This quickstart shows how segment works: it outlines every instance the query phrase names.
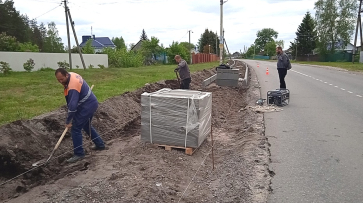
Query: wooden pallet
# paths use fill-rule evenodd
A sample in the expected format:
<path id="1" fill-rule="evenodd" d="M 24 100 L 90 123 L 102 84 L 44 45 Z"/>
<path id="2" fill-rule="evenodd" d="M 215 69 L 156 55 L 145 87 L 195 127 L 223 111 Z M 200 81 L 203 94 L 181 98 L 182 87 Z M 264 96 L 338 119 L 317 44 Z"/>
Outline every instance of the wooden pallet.
<path id="1" fill-rule="evenodd" d="M 160 147 L 165 147 L 166 152 L 167 151 L 171 151 L 173 149 L 171 148 L 178 149 L 183 149 L 185 150 L 185 154 L 190 155 L 192 155 L 193 154 L 195 150 L 193 148 L 185 147 L 176 146 L 162 145 L 157 145 Z"/>

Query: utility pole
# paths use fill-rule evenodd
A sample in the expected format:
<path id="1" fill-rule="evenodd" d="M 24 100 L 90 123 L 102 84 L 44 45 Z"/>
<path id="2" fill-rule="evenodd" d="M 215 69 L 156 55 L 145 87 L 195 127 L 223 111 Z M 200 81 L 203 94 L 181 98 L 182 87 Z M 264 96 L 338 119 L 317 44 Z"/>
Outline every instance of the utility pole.
<path id="1" fill-rule="evenodd" d="M 255 59 L 256 51 L 256 44 L 254 44 L 253 47 L 253 59 Z"/>
<path id="2" fill-rule="evenodd" d="M 67 33 L 68 43 L 69 59 L 70 68 L 72 71 L 72 61 L 71 54 L 70 39 L 69 27 L 68 20 L 67 10 L 68 10 L 67 4 L 67 0 L 64 0 L 65 10 L 66 19 Z"/>
<path id="3" fill-rule="evenodd" d="M 191 46 L 189 50 L 190 54 L 190 64 L 192 64 L 192 59 Z M 189 47 L 191 43 L 190 37 L 191 39 L 190 35 L 191 37 L 190 32 L 194 33 L 190 30 L 188 31 L 189 33 Z"/>
<path id="4" fill-rule="evenodd" d="M 223 63 L 225 59 L 224 51 L 225 53 L 225 47 L 223 47 L 223 53 L 222 57 L 223 55 L 222 59 L 223 57 Z M 225 46 L 225 40 L 224 33 L 225 31 L 223 27 L 223 42 Z"/>
<path id="5" fill-rule="evenodd" d="M 220 64 L 224 63 L 223 62 L 223 53 L 224 41 L 223 43 L 224 38 L 223 33 L 223 4 L 227 2 L 228 0 L 224 2 L 223 0 L 220 0 L 220 36 L 221 34 L 220 38 L 220 42 L 219 46 L 220 50 Z"/>
<path id="6" fill-rule="evenodd" d="M 215 54 L 218 55 L 218 47 L 217 49 L 218 44 L 217 39 L 218 41 L 218 35 L 216 30 L 216 43 L 215 50 Z"/>
<path id="7" fill-rule="evenodd" d="M 84 70 L 86 70 L 86 67 L 83 57 L 79 44 L 75 30 L 73 21 L 72 20 L 71 14 L 70 13 L 69 8 L 67 8 L 67 12 L 69 16 L 69 19 L 71 23 L 71 25 L 73 32 L 74 36 L 77 46 L 78 51 L 80 55 L 81 60 Z"/>
<path id="8" fill-rule="evenodd" d="M 295 61 L 297 61 L 297 39 L 296 41 L 296 45 L 295 43 L 296 49 L 296 54 Z"/>
<path id="9" fill-rule="evenodd" d="M 354 60 L 356 53 L 355 55 L 356 49 L 357 39 L 358 31 L 358 27 L 360 28 L 360 32 L 361 44 L 361 50 L 362 48 L 363 42 L 362 27 L 361 16 L 362 8 L 361 10 L 362 4 L 362 2 L 363 0 L 360 0 L 360 4 L 359 6 L 357 22 L 355 36 L 354 48 L 353 50 L 352 61 L 354 64 Z"/>
<path id="10" fill-rule="evenodd" d="M 225 39 L 224 38 L 224 42 L 226 46 L 226 48 L 230 57 L 230 61 L 232 59 L 231 56 L 231 54 L 230 53 Z"/>

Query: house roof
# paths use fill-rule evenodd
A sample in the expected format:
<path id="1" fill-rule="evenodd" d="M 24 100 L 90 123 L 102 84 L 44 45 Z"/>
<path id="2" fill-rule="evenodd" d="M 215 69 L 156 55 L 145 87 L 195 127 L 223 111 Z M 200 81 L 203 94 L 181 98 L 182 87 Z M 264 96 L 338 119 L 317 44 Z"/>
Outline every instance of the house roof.
<path id="1" fill-rule="evenodd" d="M 140 40 L 130 49 L 133 50 L 134 50 L 134 48 L 138 47 L 142 44 L 139 44 L 144 40 Z"/>
<path id="2" fill-rule="evenodd" d="M 112 41 L 113 40 L 111 40 L 107 37 L 95 37 L 93 38 L 87 38 L 89 39 L 93 39 L 92 42 L 92 47 L 97 48 L 113 47 L 112 48 L 116 47 Z M 87 41 L 83 41 L 80 45 L 80 47 L 84 47 L 85 46 Z"/>

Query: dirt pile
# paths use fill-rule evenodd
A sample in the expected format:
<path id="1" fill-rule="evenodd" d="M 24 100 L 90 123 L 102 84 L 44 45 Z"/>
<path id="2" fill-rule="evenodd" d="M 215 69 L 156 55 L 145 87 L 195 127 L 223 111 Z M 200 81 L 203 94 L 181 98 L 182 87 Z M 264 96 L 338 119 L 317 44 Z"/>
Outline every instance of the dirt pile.
<path id="1" fill-rule="evenodd" d="M 30 120 L 20 120 L 4 125 L 0 127 L 0 183 L 16 176 L 32 168 L 32 163 L 48 157 L 58 140 L 64 129 L 64 124 L 67 110 L 65 105 L 59 109 L 54 111 L 34 118 Z M 134 92 L 127 92 L 119 96 L 111 98 L 100 104 L 92 123 L 106 142 L 121 135 L 131 127 L 137 125 L 140 119 L 140 95 L 144 92 L 152 92 L 164 88 L 170 88 L 175 89 L 179 86 L 176 80 L 159 81 L 153 84 L 148 84 Z M 67 173 L 71 172 L 73 168 L 79 168 L 79 166 L 64 166 L 65 159 L 72 155 L 72 144 L 69 131 L 50 162 L 44 167 L 38 168 L 27 174 L 9 183 L 5 189 L 1 189 L 0 200 L 6 199 L 13 196 L 18 192 L 23 192 L 37 185 L 47 183 L 50 179 L 59 178 L 65 175 L 64 167 Z M 206 70 L 193 74 L 191 88 L 196 87 L 201 83 L 203 79 L 209 77 L 214 74 L 214 70 Z M 84 139 L 84 145 L 91 145 L 90 139 Z M 90 152 L 85 148 L 86 152 Z"/>
<path id="2" fill-rule="evenodd" d="M 110 150 L 94 153 L 88 152 L 86 159 L 76 164 L 64 164 L 65 159 L 72 154 L 72 149 L 71 139 L 68 135 L 55 156 L 60 158 L 53 159 L 46 167 L 40 168 L 31 173 L 0 187 L 1 195 L 0 199 L 12 202 L 179 202 L 213 202 L 265 202 L 269 189 L 270 176 L 268 168 L 268 143 L 264 136 L 263 115 L 256 112 L 247 107 L 253 105 L 260 95 L 258 88 L 250 87 L 231 88 L 227 87 L 217 87 L 214 82 L 204 90 L 213 93 L 213 107 L 212 118 L 213 134 L 215 141 L 215 170 L 212 170 L 211 149 L 211 143 L 210 136 L 192 156 L 188 156 L 181 150 L 166 151 L 162 148 L 149 144 L 145 144 L 140 141 L 140 95 L 144 92 L 151 92 L 166 87 L 177 88 L 177 81 L 162 81 L 158 83 L 148 85 L 134 92 L 129 92 L 117 97 L 111 98 L 100 105 L 93 123 L 102 136 L 107 142 Z M 27 121 L 18 121 L 0 128 L 0 159 L 3 165 L 4 156 L 11 161 L 6 165 L 18 169 L 17 173 L 4 175 L 1 173 L 0 181 L 6 180 L 19 172 L 29 169 L 33 162 L 48 156 L 63 130 L 63 124 L 66 112 L 64 107 L 56 111 Z M 193 74 L 191 89 L 198 90 L 203 80 L 214 74 L 215 69 L 203 71 Z M 251 78 L 255 77 L 255 73 L 251 71 Z M 85 145 L 89 145 L 89 141 L 84 139 Z M 244 65 L 238 62 L 239 67 Z"/>

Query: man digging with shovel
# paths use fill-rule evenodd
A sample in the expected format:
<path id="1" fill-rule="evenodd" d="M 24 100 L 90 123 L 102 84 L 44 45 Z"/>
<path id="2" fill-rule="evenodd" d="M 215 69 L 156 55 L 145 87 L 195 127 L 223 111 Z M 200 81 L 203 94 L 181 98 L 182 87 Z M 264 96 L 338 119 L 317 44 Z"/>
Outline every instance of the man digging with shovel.
<path id="1" fill-rule="evenodd" d="M 180 89 L 190 89 L 191 78 L 190 73 L 190 71 L 187 62 L 180 57 L 180 55 L 176 55 L 174 59 L 178 63 L 178 67 L 174 70 L 177 74 L 178 71 L 180 76 L 181 81 L 179 81 L 180 84 Z M 179 78 L 177 79 L 179 80 Z M 178 78 L 178 75 L 177 76 Z"/>
<path id="2" fill-rule="evenodd" d="M 68 115 L 66 121 L 65 128 L 71 128 L 71 133 L 73 142 L 74 152 L 74 156 L 67 160 L 68 163 L 73 163 L 78 161 L 84 158 L 85 156 L 84 150 L 82 144 L 82 129 L 90 136 L 95 145 L 92 149 L 95 150 L 105 150 L 105 145 L 103 141 L 100 137 L 96 130 L 92 127 L 90 123 L 94 114 L 98 107 L 98 103 L 97 99 L 86 82 L 79 74 L 71 72 L 68 73 L 65 69 L 60 68 L 55 71 L 55 75 L 57 79 L 64 87 L 64 94 L 66 99 L 68 110 Z"/>

